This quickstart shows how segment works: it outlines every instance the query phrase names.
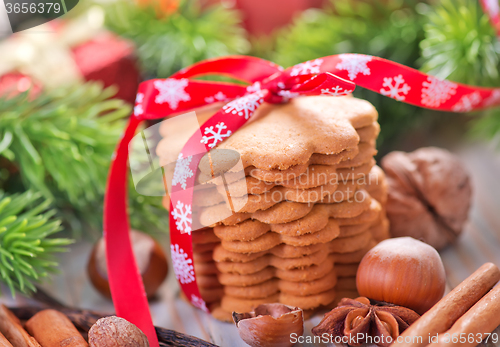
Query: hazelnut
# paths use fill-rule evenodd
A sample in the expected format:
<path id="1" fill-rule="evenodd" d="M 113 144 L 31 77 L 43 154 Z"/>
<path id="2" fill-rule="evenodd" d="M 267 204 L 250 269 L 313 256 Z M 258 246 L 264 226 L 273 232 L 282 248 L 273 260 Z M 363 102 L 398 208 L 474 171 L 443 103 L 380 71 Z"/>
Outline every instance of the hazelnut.
<path id="1" fill-rule="evenodd" d="M 455 240 L 461 232 L 467 218 L 471 200 L 471 186 L 469 176 L 458 158 L 446 150 L 433 147 L 419 149 L 411 153 L 397 152 L 390 153 L 383 158 L 382 165 L 387 177 L 388 188 L 387 215 L 390 221 L 391 234 L 395 237 L 408 236 L 424 241 L 439 250 Z"/>
<path id="2" fill-rule="evenodd" d="M 146 293 L 149 299 L 153 298 L 159 287 L 166 278 L 168 271 L 168 263 L 164 252 L 158 242 L 148 235 L 131 229 L 130 236 L 136 261 L 143 280 Z M 110 290 L 107 273 L 105 241 L 102 237 L 95 245 L 88 262 L 87 271 L 92 283 L 97 290 L 106 297 L 111 298 Z"/>
<path id="3" fill-rule="evenodd" d="M 238 329 L 240 337 L 249 345 L 253 347 L 268 347 L 266 346 L 279 347 L 292 346 L 291 338 L 291 334 L 296 334 L 296 336 L 302 336 L 303 332 L 303 314 L 302 309 L 278 303 L 271 303 L 257 306 L 253 312 L 245 313 L 239 313 L 233 312 L 233 319 Z"/>
<path id="4" fill-rule="evenodd" d="M 357 289 L 359 294 L 368 298 L 401 306 L 411 309 L 420 314 L 424 313 L 440 300 L 443 296 L 446 284 L 446 278 L 444 266 L 437 251 L 429 245 L 409 237 L 390 239 L 383 241 L 369 251 L 363 258 L 358 268 L 356 279 Z"/>
<path id="5" fill-rule="evenodd" d="M 149 343 L 145 334 L 133 324 L 122 318 L 113 316 L 101 318 L 93 325 L 89 331 L 88 337 L 89 347 L 120 347 L 124 346 L 135 347 L 149 347 Z"/>

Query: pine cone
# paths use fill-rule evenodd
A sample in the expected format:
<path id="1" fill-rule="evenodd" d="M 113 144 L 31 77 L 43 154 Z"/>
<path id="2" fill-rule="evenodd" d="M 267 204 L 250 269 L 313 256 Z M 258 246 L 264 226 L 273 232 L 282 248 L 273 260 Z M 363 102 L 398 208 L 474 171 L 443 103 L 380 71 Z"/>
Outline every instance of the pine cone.
<path id="1" fill-rule="evenodd" d="M 471 187 L 469 175 L 457 157 L 445 150 L 433 147 L 418 149 L 411 153 L 393 152 L 385 156 L 382 161 L 382 166 L 386 173 L 389 190 L 388 191 L 387 214 L 390 221 L 392 237 L 410 236 L 424 241 L 437 249 L 441 249 L 458 238 L 467 219 L 471 198 Z"/>

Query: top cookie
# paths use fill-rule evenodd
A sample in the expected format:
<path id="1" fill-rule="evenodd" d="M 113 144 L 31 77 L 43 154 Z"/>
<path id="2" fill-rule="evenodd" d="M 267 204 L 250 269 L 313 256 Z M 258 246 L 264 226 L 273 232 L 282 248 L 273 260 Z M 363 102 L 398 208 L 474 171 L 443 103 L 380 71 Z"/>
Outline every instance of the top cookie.
<path id="1" fill-rule="evenodd" d="M 369 102 L 351 97 L 310 96 L 293 99 L 290 103 L 279 105 L 263 104 L 256 113 L 253 120 L 241 128 L 225 141 L 219 145 L 217 149 L 231 149 L 236 151 L 240 154 L 244 167 L 253 166 L 266 170 L 275 169 L 284 170 L 296 165 L 307 163 L 312 154 L 316 153 L 325 154 L 337 154 L 347 149 L 356 147 L 359 141 L 359 136 L 355 129 L 370 125 L 377 120 L 378 115 L 375 109 Z"/>

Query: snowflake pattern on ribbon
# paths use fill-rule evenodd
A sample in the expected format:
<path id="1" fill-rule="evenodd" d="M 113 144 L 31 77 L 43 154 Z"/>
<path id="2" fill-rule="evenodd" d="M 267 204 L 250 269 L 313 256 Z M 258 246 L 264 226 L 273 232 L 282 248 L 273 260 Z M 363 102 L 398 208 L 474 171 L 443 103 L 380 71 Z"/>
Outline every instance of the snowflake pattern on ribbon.
<path id="1" fill-rule="evenodd" d="M 172 181 L 172 185 L 176 186 L 178 183 L 185 191 L 187 184 L 187 179 L 193 177 L 193 172 L 189 166 L 192 160 L 192 156 L 187 156 L 189 157 L 183 158 L 183 153 L 179 153 L 178 159 L 176 163 Z"/>
<path id="2" fill-rule="evenodd" d="M 230 113 L 234 115 L 243 116 L 248 119 L 263 102 L 263 94 L 262 90 L 254 93 L 246 95 L 240 98 L 234 100 L 223 106 L 224 113 Z"/>
<path id="3" fill-rule="evenodd" d="M 398 76 L 390 77 L 383 77 L 383 87 L 387 87 L 388 89 L 381 88 L 380 91 L 381 94 L 392 98 L 396 100 L 401 101 L 405 100 L 405 95 L 407 95 L 411 88 L 408 84 L 406 84 L 404 79 L 400 73 Z"/>
<path id="4" fill-rule="evenodd" d="M 142 103 L 144 99 L 144 94 L 142 93 L 137 93 L 135 101 L 135 103 Z"/>
<path id="5" fill-rule="evenodd" d="M 336 68 L 340 70 L 345 70 L 348 72 L 348 76 L 351 81 L 355 79 L 360 72 L 364 75 L 370 75 L 371 73 L 370 69 L 367 65 L 368 62 L 372 61 L 372 56 L 368 56 L 356 54 L 340 54 L 339 57 L 342 61 L 336 65 Z"/>
<path id="6" fill-rule="evenodd" d="M 192 217 L 190 216 L 192 213 L 191 209 L 191 205 L 184 204 L 179 199 L 174 209 L 170 212 L 176 222 L 176 226 L 181 233 L 186 233 L 191 236 Z"/>
<path id="7" fill-rule="evenodd" d="M 208 147 L 213 148 L 215 147 L 218 142 L 222 142 L 224 137 L 225 138 L 229 137 L 229 136 L 233 133 L 229 130 L 224 133 L 223 134 L 223 130 L 227 129 L 227 127 L 224 122 L 220 122 L 215 125 L 215 128 L 217 128 L 217 131 L 214 131 L 214 127 L 213 126 L 207 127 L 205 128 L 204 133 L 204 134 L 209 136 L 203 136 L 200 142 L 203 144 L 208 144 Z M 214 142 L 209 143 L 209 141 L 213 141 Z"/>
<path id="8" fill-rule="evenodd" d="M 205 97 L 205 102 L 209 104 L 218 101 L 223 101 L 227 100 L 227 96 L 223 93 L 219 91 L 213 96 Z"/>
<path id="9" fill-rule="evenodd" d="M 252 93 L 256 92 L 261 91 L 261 83 L 258 81 L 254 83 L 246 88 L 247 93 Z"/>
<path id="10" fill-rule="evenodd" d="M 482 101 L 482 97 L 478 91 L 477 91 L 470 94 L 464 95 L 461 98 L 452 108 L 454 112 L 466 112 L 470 111 L 477 105 Z"/>
<path id="11" fill-rule="evenodd" d="M 321 95 L 337 96 L 341 96 L 349 94 L 350 92 L 349 90 L 345 90 L 345 89 L 339 86 L 336 86 L 332 88 L 321 89 Z"/>
<path id="12" fill-rule="evenodd" d="M 429 76 L 426 81 L 423 82 L 422 87 L 421 101 L 423 105 L 431 107 L 438 107 L 443 103 L 450 99 L 451 96 L 456 94 L 457 84 L 446 80 L 441 80 L 435 77 Z"/>
<path id="13" fill-rule="evenodd" d="M 276 93 L 280 96 L 283 97 L 283 102 L 287 102 L 291 99 L 298 97 L 301 94 L 294 92 L 292 92 L 288 90 L 280 90 Z"/>
<path id="14" fill-rule="evenodd" d="M 206 302 L 201 298 L 194 294 L 191 294 L 191 302 L 193 305 L 194 306 L 208 313 L 209 311 L 206 305 Z"/>
<path id="15" fill-rule="evenodd" d="M 189 83 L 189 79 L 179 79 L 169 78 L 164 80 L 158 80 L 154 81 L 154 87 L 158 90 L 159 94 L 156 96 L 155 101 L 158 105 L 159 104 L 167 103 L 172 110 L 176 110 L 178 108 L 179 102 L 184 101 L 184 102 L 192 100 L 191 99 L 190 95 L 186 93 L 185 89 Z"/>
<path id="16" fill-rule="evenodd" d="M 316 74 L 320 73 L 320 68 L 323 62 L 323 59 L 316 59 L 314 60 L 306 61 L 306 62 L 298 64 L 292 67 L 292 69 L 290 73 L 290 76 L 296 76 L 310 74 Z"/>
<path id="17" fill-rule="evenodd" d="M 144 98 L 144 94 L 142 93 L 138 93 L 136 97 L 135 104 L 133 114 L 136 116 L 142 115 L 144 112 L 142 104 Z"/>
<path id="18" fill-rule="evenodd" d="M 172 264 L 177 280 L 182 284 L 189 284 L 195 280 L 193 262 L 188 256 L 182 248 L 180 248 L 178 244 L 171 244 L 171 254 Z"/>
<path id="19" fill-rule="evenodd" d="M 143 106 L 141 104 L 137 104 L 139 105 L 134 106 L 133 114 L 136 116 L 142 115 L 144 113 Z"/>
<path id="20" fill-rule="evenodd" d="M 500 102 L 500 89 L 495 89 L 490 96 L 486 99 L 485 98 L 484 105 L 487 106 L 491 106 L 496 104 Z"/>

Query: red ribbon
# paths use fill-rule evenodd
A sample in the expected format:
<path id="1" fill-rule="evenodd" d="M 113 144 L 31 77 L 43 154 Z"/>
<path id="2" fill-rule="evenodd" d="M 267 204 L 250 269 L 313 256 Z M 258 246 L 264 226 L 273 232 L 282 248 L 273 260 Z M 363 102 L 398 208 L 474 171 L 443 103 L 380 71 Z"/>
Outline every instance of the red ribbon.
<path id="1" fill-rule="evenodd" d="M 148 336 L 151 346 L 158 345 L 140 275 L 131 248 L 126 210 L 126 186 L 128 145 L 141 121 L 166 117 L 220 101 L 229 101 L 190 138 L 182 150 L 175 170 L 186 170 L 172 185 L 170 196 L 170 228 L 172 260 L 176 276 L 185 295 L 196 306 L 208 312 L 198 289 L 193 264 L 191 208 L 196 169 L 202 156 L 247 122 L 262 102 L 281 103 L 302 95 L 327 95 L 336 96 L 351 93 L 357 85 L 406 103 L 437 110 L 459 112 L 471 111 L 500 104 L 500 89 L 479 88 L 438 79 L 413 69 L 378 57 L 356 54 L 341 54 L 316 59 L 296 65 L 285 70 L 273 63 L 257 58 L 242 56 L 226 57 L 204 61 L 182 70 L 170 78 L 145 81 L 140 85 L 133 116 L 119 145 L 111 166 L 105 202 L 104 219 L 108 271 L 111 291 L 117 314 L 138 326 Z M 233 83 L 210 82 L 191 79 L 208 74 L 224 75 L 248 83 L 248 87 Z"/>

